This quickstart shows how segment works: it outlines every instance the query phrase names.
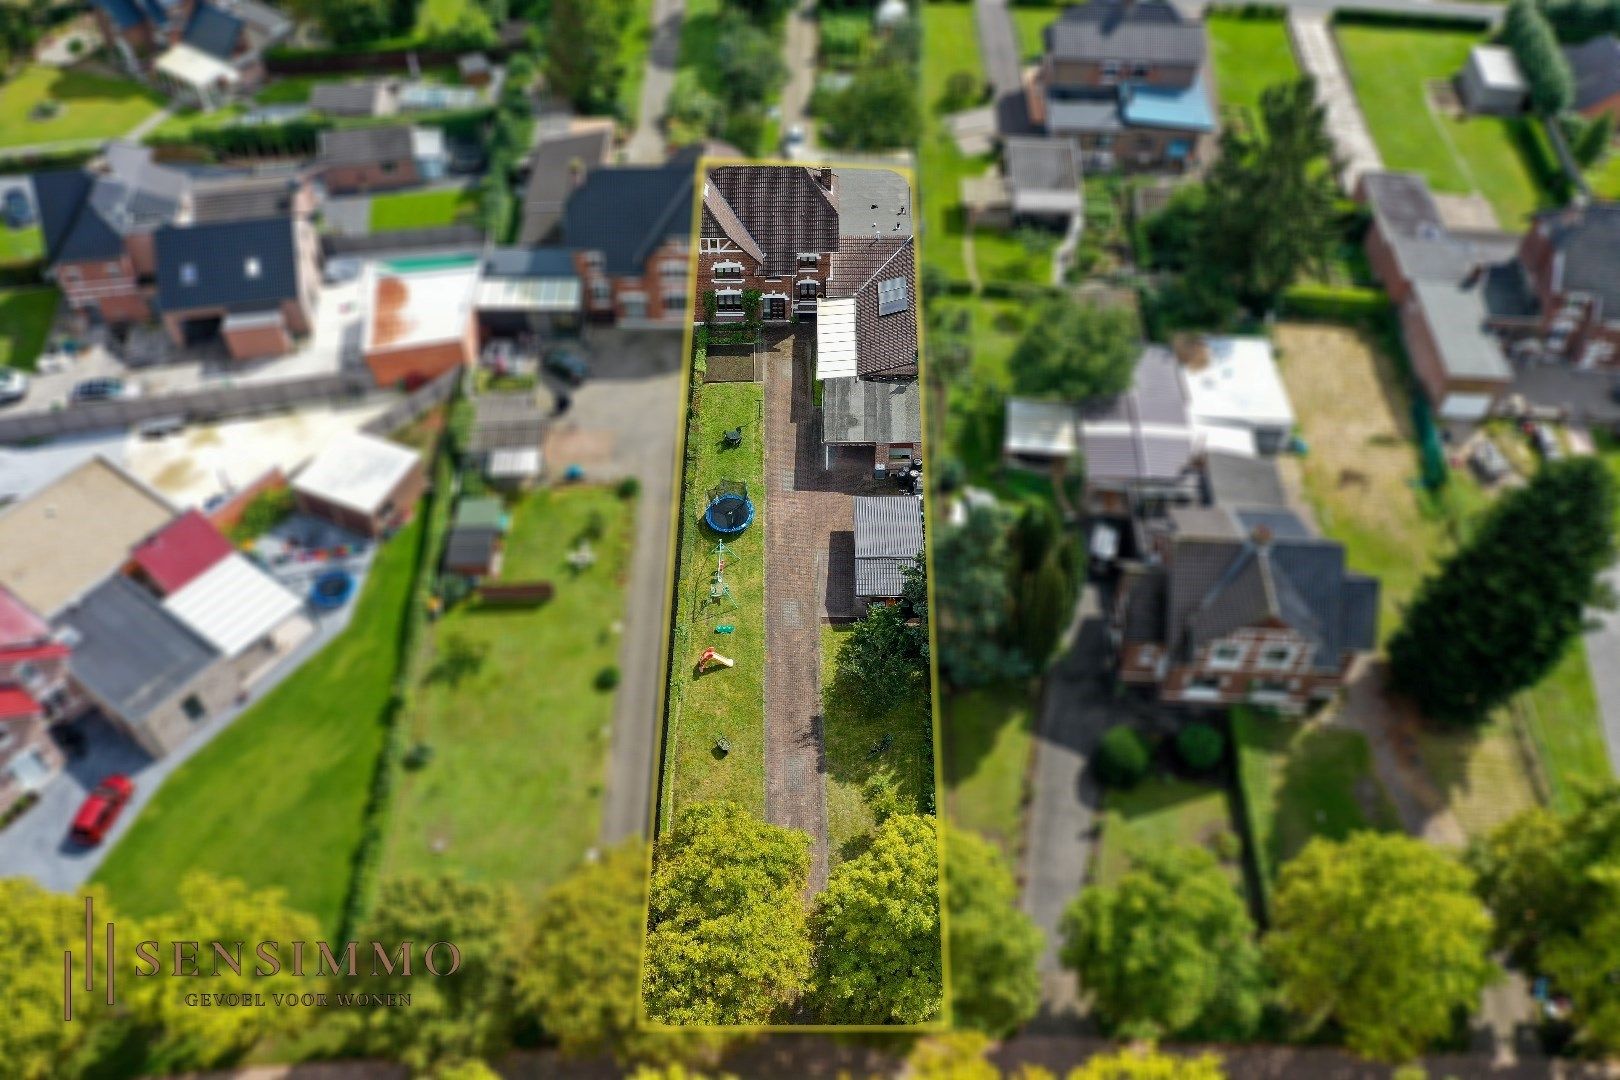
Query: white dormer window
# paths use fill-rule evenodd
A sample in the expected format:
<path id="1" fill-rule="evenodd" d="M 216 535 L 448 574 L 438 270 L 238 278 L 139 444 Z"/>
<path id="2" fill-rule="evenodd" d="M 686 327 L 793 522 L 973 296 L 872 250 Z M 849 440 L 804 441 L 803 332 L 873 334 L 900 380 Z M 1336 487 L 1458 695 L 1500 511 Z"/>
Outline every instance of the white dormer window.
<path id="1" fill-rule="evenodd" d="M 196 264 L 188 262 L 181 265 L 179 274 L 182 285 L 193 286 L 197 284 L 198 278 L 198 273 Z"/>
<path id="2" fill-rule="evenodd" d="M 713 273 L 715 278 L 742 278 L 744 269 L 740 262 L 732 261 L 724 261 L 713 264 Z"/>
<path id="3" fill-rule="evenodd" d="M 1291 668 L 1297 657 L 1297 648 L 1290 644 L 1271 644 L 1264 647 L 1261 651 L 1259 661 L 1259 667 L 1275 670 Z"/>
<path id="4" fill-rule="evenodd" d="M 262 265 L 260 259 L 256 257 L 250 256 L 245 259 L 244 268 L 245 276 L 250 280 L 256 280 L 262 275 Z"/>
<path id="5" fill-rule="evenodd" d="M 1238 643 L 1222 642 L 1213 646 L 1209 655 L 1209 667 L 1218 670 L 1232 670 L 1241 667 L 1246 657 L 1247 649 L 1244 645 Z"/>
<path id="6" fill-rule="evenodd" d="M 813 269 L 819 264 L 820 254 L 812 252 L 802 252 L 797 255 L 798 266 L 802 269 Z"/>

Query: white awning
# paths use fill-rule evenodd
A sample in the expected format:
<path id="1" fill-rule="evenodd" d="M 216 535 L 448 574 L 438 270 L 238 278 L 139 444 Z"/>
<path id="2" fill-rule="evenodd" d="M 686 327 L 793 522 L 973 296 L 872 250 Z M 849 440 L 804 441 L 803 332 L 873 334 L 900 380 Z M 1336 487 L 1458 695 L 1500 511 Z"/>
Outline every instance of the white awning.
<path id="1" fill-rule="evenodd" d="M 164 600 L 163 605 L 168 612 L 228 657 L 234 657 L 273 632 L 302 609 L 302 601 L 242 555 L 232 553 Z"/>
<path id="2" fill-rule="evenodd" d="M 156 69 L 161 73 L 191 87 L 210 88 L 223 83 L 234 85 L 239 82 L 240 76 L 233 66 L 199 49 L 180 42 L 167 50 L 156 61 Z"/>
<path id="3" fill-rule="evenodd" d="M 487 461 L 486 474 L 492 478 L 523 478 L 537 476 L 541 470 L 541 450 L 537 447 L 526 447 L 495 450 L 490 453 Z"/>
<path id="4" fill-rule="evenodd" d="M 816 379 L 852 377 L 857 374 L 856 300 L 852 297 L 819 299 L 817 310 L 817 358 Z"/>
<path id="5" fill-rule="evenodd" d="M 481 311 L 525 311 L 555 313 L 571 313 L 580 310 L 581 286 L 578 278 L 512 278 L 486 277 L 480 283 L 476 299 L 476 308 Z"/>

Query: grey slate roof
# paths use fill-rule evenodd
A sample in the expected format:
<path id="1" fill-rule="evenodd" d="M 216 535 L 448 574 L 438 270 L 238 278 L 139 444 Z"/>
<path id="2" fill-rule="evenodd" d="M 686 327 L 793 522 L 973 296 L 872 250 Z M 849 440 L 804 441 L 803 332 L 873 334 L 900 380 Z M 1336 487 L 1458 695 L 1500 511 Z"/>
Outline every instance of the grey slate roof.
<path id="1" fill-rule="evenodd" d="M 902 592 L 906 567 L 912 565 L 924 546 L 924 531 L 921 503 L 915 496 L 856 496 L 853 501 L 855 594 L 862 597 L 899 597 Z"/>
<path id="2" fill-rule="evenodd" d="M 1600 299 L 1604 320 L 1620 320 L 1620 253 L 1620 202 L 1595 202 L 1583 207 L 1572 207 L 1562 211 L 1553 211 L 1537 217 L 1537 228 L 1546 226 L 1552 244 L 1561 259 L 1562 269 L 1556 291 L 1564 293 L 1580 290 Z"/>
<path id="3" fill-rule="evenodd" d="M 1117 397 L 1084 403 L 1081 435 L 1088 480 L 1106 483 L 1169 482 L 1188 475 L 1196 449 L 1178 364 L 1173 354 L 1163 346 L 1149 345 L 1138 360 L 1130 389 Z"/>
<path id="4" fill-rule="evenodd" d="M 1114 420 L 1118 421 L 1137 420 L 1143 423 L 1162 424 L 1187 424 L 1189 417 L 1186 395 L 1178 361 L 1170 350 L 1160 345 L 1147 345 L 1143 350 L 1133 371 L 1132 384 L 1126 392 L 1111 398 L 1094 400 L 1085 404 L 1084 419 L 1098 421 Z"/>
<path id="5" fill-rule="evenodd" d="M 123 254 L 123 238 L 100 214 L 89 208 L 89 196 L 93 181 L 87 173 L 75 169 L 50 171 L 34 174 L 33 182 L 46 254 L 50 263 L 88 259 L 111 259 Z"/>
<path id="6" fill-rule="evenodd" d="M 183 227 L 168 226 L 157 231 L 154 240 L 157 268 L 157 307 L 164 312 L 220 306 L 231 312 L 261 311 L 298 296 L 298 263 L 292 219 L 285 217 L 245 221 L 221 222 Z M 257 260 L 257 276 L 250 273 L 249 260 Z"/>
<path id="7" fill-rule="evenodd" d="M 184 32 L 183 39 L 185 43 L 220 60 L 230 61 L 243 31 L 243 21 L 234 15 L 210 4 L 202 3 L 195 8 Z"/>
<path id="8" fill-rule="evenodd" d="M 1079 213 L 1082 208 L 1080 189 L 1081 175 L 1078 146 L 1070 139 L 1021 136 L 1010 136 L 1004 140 L 1003 171 L 1011 196 L 1014 213 Z"/>
<path id="9" fill-rule="evenodd" d="M 645 272 L 646 262 L 654 250 L 670 239 L 686 237 L 690 234 L 695 154 L 679 153 L 660 166 L 601 167 L 588 173 L 584 182 L 567 197 L 563 215 L 563 243 L 572 249 L 602 252 L 606 272 L 617 275 L 638 275 Z"/>
<path id="10" fill-rule="evenodd" d="M 796 269 L 798 253 L 808 252 L 825 253 L 838 250 L 840 230 L 839 204 L 833 193 L 826 190 L 819 180 L 820 172 L 801 166 L 746 166 L 721 166 L 709 171 L 705 183 L 722 197 L 737 220 L 764 254 L 764 272 L 769 276 L 790 276 Z M 728 235 L 723 221 L 705 212 L 701 236 L 717 238 Z"/>
<path id="11" fill-rule="evenodd" d="M 1275 461 L 1268 457 L 1249 457 L 1212 450 L 1205 456 L 1205 472 L 1210 501 L 1219 506 L 1235 508 L 1278 508 L 1287 506 L 1286 492 Z"/>
<path id="12" fill-rule="evenodd" d="M 1575 78 L 1574 109 L 1581 111 L 1620 94 L 1620 37 L 1612 34 L 1593 38 L 1581 44 L 1566 46 L 1562 49 Z"/>
<path id="13" fill-rule="evenodd" d="M 1185 19 L 1168 0 L 1089 0 L 1084 4 L 1068 8 L 1045 30 L 1046 51 L 1059 59 L 1083 61 L 1115 60 L 1124 63 L 1136 61 L 1196 66 L 1202 63 L 1206 50 L 1203 23 Z"/>
<path id="14" fill-rule="evenodd" d="M 74 678 L 127 720 L 137 721 L 175 694 L 222 657 L 211 645 L 168 613 L 149 593 L 125 577 L 115 576 L 91 591 L 57 618 L 57 626 L 70 626 L 80 635 L 69 660 Z"/>
<path id="15" fill-rule="evenodd" d="M 489 277 L 518 278 L 537 278 L 576 277 L 576 271 L 571 252 L 561 247 L 509 247 L 490 249 L 484 261 L 484 274 Z"/>
<path id="16" fill-rule="evenodd" d="M 917 443 L 921 436 L 920 401 L 918 383 L 915 379 L 898 381 L 870 380 L 851 376 L 823 380 L 823 437 L 826 442 L 838 444 Z"/>
<path id="17" fill-rule="evenodd" d="M 365 80 L 361 81 L 329 82 L 316 84 L 311 91 L 308 104 L 312 110 L 331 116 L 366 117 L 387 115 L 390 111 L 391 84 L 384 80 Z"/>
<path id="18" fill-rule="evenodd" d="M 500 529 L 488 526 L 456 526 L 451 529 L 446 542 L 443 564 L 447 568 L 487 566 L 495 551 L 500 539 Z"/>
<path id="19" fill-rule="evenodd" d="M 201 180 L 194 184 L 192 194 L 192 220 L 200 224 L 249 220 L 289 215 L 292 210 L 299 181 L 294 175 L 273 175 L 269 176 L 243 176 Z"/>
<path id="20" fill-rule="evenodd" d="M 413 139 L 411 126 L 406 125 L 339 129 L 320 132 L 318 162 L 324 166 L 373 164 L 392 161 L 407 161 L 413 159 Z"/>
<path id="21" fill-rule="evenodd" d="M 572 131 L 541 139 L 535 147 L 530 159 L 528 179 L 526 183 L 519 240 L 524 244 L 551 242 L 559 228 L 568 196 L 583 179 L 607 160 L 613 137 L 612 125 L 601 125 L 582 131 Z"/>
<path id="22" fill-rule="evenodd" d="M 844 237 L 870 237 L 874 235 L 873 224 L 877 223 L 877 233 L 886 236 L 912 236 L 914 231 L 912 196 L 909 184 L 903 175 L 889 168 L 843 168 L 836 171 L 836 184 L 838 192 L 839 236 Z"/>
<path id="23" fill-rule="evenodd" d="M 1486 309 L 1481 290 L 1447 282 L 1417 280 L 1414 284 L 1414 296 L 1432 333 L 1442 366 L 1450 377 L 1511 381 L 1512 374 L 1499 341 L 1486 327 Z"/>

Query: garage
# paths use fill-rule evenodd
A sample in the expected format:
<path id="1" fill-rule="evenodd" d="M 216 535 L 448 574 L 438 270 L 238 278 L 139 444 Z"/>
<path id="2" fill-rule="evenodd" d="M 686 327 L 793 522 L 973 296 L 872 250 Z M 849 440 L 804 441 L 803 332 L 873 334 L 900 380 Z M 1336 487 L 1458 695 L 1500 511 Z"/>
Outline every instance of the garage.
<path id="1" fill-rule="evenodd" d="M 182 343 L 189 347 L 207 344 L 219 338 L 224 319 L 222 315 L 216 314 L 185 319 L 181 324 Z"/>

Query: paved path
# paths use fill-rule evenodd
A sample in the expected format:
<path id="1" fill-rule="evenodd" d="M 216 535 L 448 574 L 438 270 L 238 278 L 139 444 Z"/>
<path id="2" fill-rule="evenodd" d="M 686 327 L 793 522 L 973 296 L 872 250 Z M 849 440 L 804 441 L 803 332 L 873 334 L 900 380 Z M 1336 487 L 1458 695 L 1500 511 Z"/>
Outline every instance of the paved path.
<path id="1" fill-rule="evenodd" d="M 1029 128 L 1028 114 L 1023 98 L 1021 73 L 1022 67 L 1017 35 L 1006 0 L 975 0 L 975 16 L 977 35 L 986 77 L 992 88 L 993 103 L 997 114 L 997 131 L 1002 135 L 1022 133 Z"/>
<path id="2" fill-rule="evenodd" d="M 812 839 L 812 867 L 808 893 L 813 896 L 826 886 L 828 867 L 825 762 L 820 693 L 820 637 L 829 552 L 835 532 L 853 533 L 851 500 L 840 493 L 812 490 L 818 480 L 819 440 L 811 398 L 808 342 L 795 350 L 795 335 L 786 336 L 765 357 L 766 595 L 765 726 L 766 817 L 770 822 L 806 831 Z"/>
<path id="3" fill-rule="evenodd" d="M 1382 159 L 1357 102 L 1333 34 L 1330 22 L 1331 10 L 1322 8 L 1290 7 L 1287 22 L 1295 53 L 1306 73 L 1315 78 L 1317 99 L 1326 109 L 1328 130 L 1336 145 L 1341 162 L 1340 182 L 1346 191 L 1353 192 L 1361 174 L 1383 170 Z"/>
<path id="4" fill-rule="evenodd" d="M 638 108 L 636 127 L 625 148 L 629 163 L 656 164 L 665 160 L 665 138 L 662 128 L 662 121 L 674 83 L 686 0 L 653 0 L 652 24 L 653 36 L 649 49 Z"/>
<path id="5" fill-rule="evenodd" d="M 814 126 L 809 111 L 810 100 L 814 90 L 817 75 L 816 64 L 819 47 L 819 25 L 816 15 L 816 0 L 805 0 L 788 15 L 783 48 L 783 59 L 788 75 L 781 97 L 781 130 L 784 136 L 797 125 L 805 134 L 805 142 L 798 153 L 807 157 L 814 142 Z"/>
<path id="6" fill-rule="evenodd" d="M 1047 936 L 1039 967 L 1042 981 L 1042 1011 L 1034 1026 L 1045 1029 L 1067 1026 L 1078 1018 L 1078 996 L 1074 978 L 1059 962 L 1059 923 L 1063 911 L 1083 887 L 1091 857 L 1101 793 L 1085 766 L 1103 730 L 1123 717 L 1113 696 L 1107 657 L 1106 631 L 1096 586 L 1086 585 L 1078 609 L 1079 627 L 1069 651 L 1048 674 L 1036 737 L 1032 799 L 1026 822 L 1023 907 Z"/>
<path id="7" fill-rule="evenodd" d="M 1583 636 L 1591 676 L 1598 701 L 1613 776 L 1620 777 L 1620 610 L 1597 609 L 1589 612 L 1588 617 L 1597 625 Z M 1620 597 L 1620 564 L 1605 572 L 1602 579 Z"/>

